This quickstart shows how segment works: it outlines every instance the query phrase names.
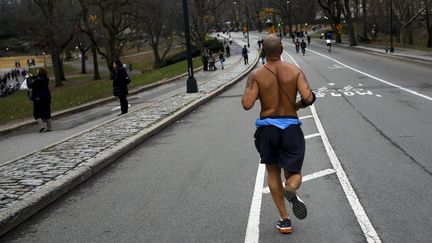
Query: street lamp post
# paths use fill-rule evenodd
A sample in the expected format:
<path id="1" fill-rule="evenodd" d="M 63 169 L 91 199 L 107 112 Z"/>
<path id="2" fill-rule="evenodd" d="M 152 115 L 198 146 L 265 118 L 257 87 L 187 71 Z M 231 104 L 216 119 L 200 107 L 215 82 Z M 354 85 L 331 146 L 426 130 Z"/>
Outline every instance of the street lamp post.
<path id="1" fill-rule="evenodd" d="M 189 29 L 189 24 L 188 11 L 187 0 L 183 0 L 183 10 L 184 20 L 185 34 L 186 42 L 187 54 L 188 72 L 187 89 L 186 93 L 197 93 L 198 91 L 197 82 L 193 74 L 192 56 L 191 45 Z"/>
<path id="2" fill-rule="evenodd" d="M 44 61 L 44 67 L 46 70 L 46 53 L 44 52 L 42 52 L 43 57 Z"/>
<path id="3" fill-rule="evenodd" d="M 394 1 L 390 0 L 390 53 L 394 53 L 393 38 L 393 11 L 392 2 Z"/>
<path id="4" fill-rule="evenodd" d="M 247 21 L 246 19 L 247 27 L 247 46 L 250 47 L 250 42 L 249 33 L 250 29 L 249 31 L 250 26 L 249 19 L 247 15 Z"/>

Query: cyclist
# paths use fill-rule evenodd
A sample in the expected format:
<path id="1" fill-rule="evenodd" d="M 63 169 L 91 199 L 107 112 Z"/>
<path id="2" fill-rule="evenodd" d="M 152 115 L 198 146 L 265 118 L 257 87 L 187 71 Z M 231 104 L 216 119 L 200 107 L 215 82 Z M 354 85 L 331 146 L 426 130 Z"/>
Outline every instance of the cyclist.
<path id="1" fill-rule="evenodd" d="M 295 41 L 295 45 L 296 53 L 299 53 L 300 45 L 300 43 L 298 39 Z"/>
<path id="2" fill-rule="evenodd" d="M 303 55 L 304 56 L 305 55 L 306 47 L 306 43 L 302 38 L 302 42 L 300 44 Z"/>
<path id="3" fill-rule="evenodd" d="M 327 47 L 328 47 L 328 51 L 330 54 L 331 50 L 331 40 L 330 39 L 326 39 Z"/>

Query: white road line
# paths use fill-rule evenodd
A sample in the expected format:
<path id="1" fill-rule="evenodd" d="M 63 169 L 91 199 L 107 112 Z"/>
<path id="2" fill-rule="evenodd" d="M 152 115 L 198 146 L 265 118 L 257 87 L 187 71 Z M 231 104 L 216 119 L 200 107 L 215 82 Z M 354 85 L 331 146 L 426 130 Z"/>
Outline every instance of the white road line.
<path id="1" fill-rule="evenodd" d="M 323 127 L 318 116 L 314 105 L 311 106 L 312 113 L 314 116 L 315 122 L 319 131 L 327 153 L 334 169 L 335 170 L 340 182 L 349 202 L 368 242 L 382 242 L 369 219 L 352 187 L 346 174 L 343 169 L 339 160 L 331 145 Z"/>
<path id="2" fill-rule="evenodd" d="M 311 138 L 320 136 L 320 133 L 313 133 L 315 134 L 311 134 L 304 137 L 306 139 L 310 139 Z"/>
<path id="3" fill-rule="evenodd" d="M 351 206 L 355 215 L 366 238 L 368 242 L 381 242 L 379 237 L 362 206 L 354 190 L 351 185 L 347 176 L 341 165 L 339 160 L 331 145 L 316 111 L 315 106 L 311 105 L 310 107 L 317 127 L 320 134 L 327 153 L 333 167 L 338 177 L 342 187 Z M 292 56 L 286 52 L 293 60 L 299 68 L 299 66 Z"/>
<path id="4" fill-rule="evenodd" d="M 301 120 L 309 118 L 313 118 L 313 115 L 306 115 L 308 116 L 303 116 L 299 118 Z"/>
<path id="5" fill-rule="evenodd" d="M 307 176 L 302 177 L 302 183 L 307 181 L 315 179 L 329 175 L 335 173 L 335 170 L 331 169 L 328 169 L 321 171 L 313 173 L 314 174 L 305 175 Z M 264 193 L 262 194 L 266 194 L 270 193 L 269 187 L 265 187 L 262 192 Z"/>
<path id="6" fill-rule="evenodd" d="M 317 172 L 313 173 L 314 174 L 307 175 L 302 178 L 302 182 L 305 182 L 311 180 L 328 175 L 332 174 L 336 172 L 334 169 L 328 169 Z"/>
<path id="7" fill-rule="evenodd" d="M 415 95 L 426 99 L 430 101 L 432 101 L 432 97 L 427 96 L 423 94 L 419 93 L 415 91 L 404 87 L 384 80 L 380 78 L 374 76 L 367 73 L 354 68 L 335 59 L 315 51 L 309 49 L 309 51 L 328 59 L 333 61 L 343 66 L 361 74 L 376 80 L 380 82 L 384 83 L 388 85 L 399 89 L 410 93 Z M 285 43 L 288 44 L 290 43 Z"/>
<path id="8" fill-rule="evenodd" d="M 245 239 L 245 243 L 258 243 L 259 239 L 259 232 L 260 214 L 262 199 L 262 192 L 265 174 L 265 165 L 260 163 L 258 167 L 254 191 L 250 210 Z"/>

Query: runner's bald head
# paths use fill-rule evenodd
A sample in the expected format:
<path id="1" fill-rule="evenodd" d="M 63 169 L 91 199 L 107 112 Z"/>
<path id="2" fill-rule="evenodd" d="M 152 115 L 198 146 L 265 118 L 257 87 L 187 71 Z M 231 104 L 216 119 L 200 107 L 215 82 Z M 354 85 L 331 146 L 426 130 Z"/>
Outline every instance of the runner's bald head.
<path id="1" fill-rule="evenodd" d="M 275 34 L 268 34 L 263 40 L 263 50 L 267 58 L 268 57 L 280 57 L 280 56 L 282 52 L 282 46 L 281 39 Z"/>

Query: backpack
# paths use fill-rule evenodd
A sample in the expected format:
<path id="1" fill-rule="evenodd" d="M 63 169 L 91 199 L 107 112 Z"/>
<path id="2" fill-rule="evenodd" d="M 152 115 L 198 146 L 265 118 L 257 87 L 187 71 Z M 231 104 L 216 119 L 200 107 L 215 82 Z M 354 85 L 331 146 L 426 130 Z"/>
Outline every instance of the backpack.
<path id="1" fill-rule="evenodd" d="M 243 48 L 242 53 L 243 56 L 247 56 L 247 52 L 248 52 L 246 48 Z"/>

